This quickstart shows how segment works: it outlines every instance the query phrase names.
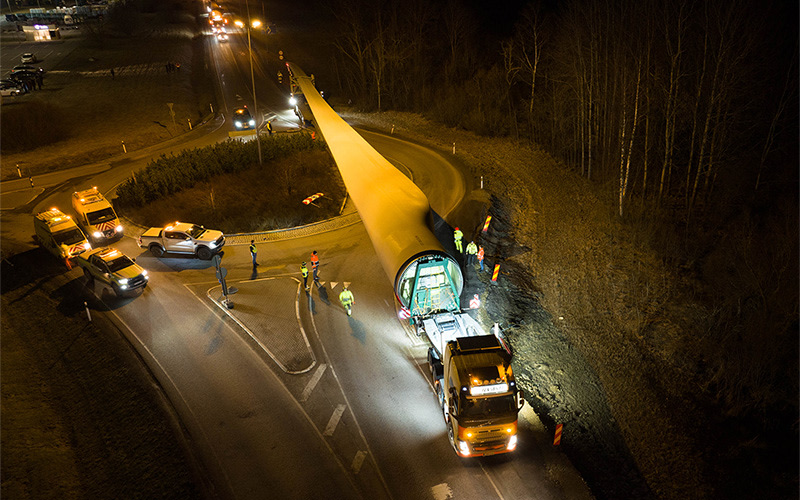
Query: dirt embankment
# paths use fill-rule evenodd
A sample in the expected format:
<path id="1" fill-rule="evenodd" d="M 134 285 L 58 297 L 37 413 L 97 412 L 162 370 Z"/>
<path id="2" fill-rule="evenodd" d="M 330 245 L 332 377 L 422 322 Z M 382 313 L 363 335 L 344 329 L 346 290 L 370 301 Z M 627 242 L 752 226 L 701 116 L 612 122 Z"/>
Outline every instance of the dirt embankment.
<path id="1" fill-rule="evenodd" d="M 435 148 L 463 164 L 476 185 L 481 177 L 492 197 L 492 230 L 481 236 L 475 228 L 484 221 L 451 221 L 456 225 L 470 229 L 487 251 L 487 264 L 502 263 L 501 287 L 490 287 L 483 302 L 494 318 L 512 326 L 511 337 L 522 387 L 546 424 L 564 423 L 563 446 L 599 498 L 717 498 L 769 489 L 772 498 L 780 498 L 796 486 L 790 463 L 781 466 L 784 479 L 773 483 L 778 474 L 755 472 L 743 462 L 736 446 L 750 438 L 717 425 L 724 420 L 701 384 L 700 337 L 710 312 L 686 297 L 700 286 L 670 271 L 640 235 L 620 223 L 603 191 L 561 165 L 547 154 L 503 139 L 487 138 L 437 125 L 415 115 L 392 113 L 373 115 L 344 113 L 350 122 L 396 134 Z"/>

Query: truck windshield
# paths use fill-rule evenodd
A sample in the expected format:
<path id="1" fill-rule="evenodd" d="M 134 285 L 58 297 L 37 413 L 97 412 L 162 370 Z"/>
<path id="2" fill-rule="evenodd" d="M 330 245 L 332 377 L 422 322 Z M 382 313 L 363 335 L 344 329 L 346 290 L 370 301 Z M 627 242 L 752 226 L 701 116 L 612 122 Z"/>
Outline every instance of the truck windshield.
<path id="1" fill-rule="evenodd" d="M 77 228 L 70 229 L 54 233 L 53 237 L 57 244 L 62 244 L 71 245 L 82 242 L 85 238 L 82 232 Z"/>
<path id="2" fill-rule="evenodd" d="M 188 231 L 185 231 L 194 239 L 196 239 L 200 237 L 206 230 L 201 226 L 197 225 L 193 225 Z"/>
<path id="3" fill-rule="evenodd" d="M 110 261 L 106 261 L 106 263 L 110 272 L 115 272 L 133 265 L 133 261 L 128 257 L 124 255 Z"/>
<path id="4" fill-rule="evenodd" d="M 112 208 L 108 208 L 104 209 L 93 212 L 88 213 L 87 216 L 89 224 L 95 225 L 104 222 L 116 219 L 117 218 Z"/>
<path id="5" fill-rule="evenodd" d="M 499 396 L 476 398 L 466 396 L 462 394 L 460 403 L 459 419 L 481 419 L 514 415 L 517 413 L 516 402 L 513 394 Z"/>

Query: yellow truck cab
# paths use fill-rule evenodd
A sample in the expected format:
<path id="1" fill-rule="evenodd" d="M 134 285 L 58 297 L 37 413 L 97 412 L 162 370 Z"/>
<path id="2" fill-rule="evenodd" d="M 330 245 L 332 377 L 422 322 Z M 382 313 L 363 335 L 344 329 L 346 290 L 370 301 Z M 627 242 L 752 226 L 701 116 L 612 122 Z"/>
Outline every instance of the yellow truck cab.
<path id="1" fill-rule="evenodd" d="M 118 236 L 122 236 L 123 228 L 110 202 L 94 187 L 86 190 L 74 192 L 72 196 L 72 205 L 77 217 L 76 221 L 91 239 L 95 241 L 107 240 Z"/>
<path id="2" fill-rule="evenodd" d="M 44 248 L 60 259 L 70 259 L 92 248 L 85 235 L 70 216 L 66 215 L 57 208 L 53 208 L 35 215 L 34 220 L 35 239 Z"/>

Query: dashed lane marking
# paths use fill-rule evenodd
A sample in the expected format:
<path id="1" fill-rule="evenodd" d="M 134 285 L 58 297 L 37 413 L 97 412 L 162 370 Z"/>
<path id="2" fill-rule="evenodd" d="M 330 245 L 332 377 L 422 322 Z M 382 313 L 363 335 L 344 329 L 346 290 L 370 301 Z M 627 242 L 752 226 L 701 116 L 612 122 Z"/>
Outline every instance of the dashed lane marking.
<path id="1" fill-rule="evenodd" d="M 333 435 L 337 427 L 346 408 L 345 404 L 339 404 L 336 408 L 331 416 L 324 432 L 323 431 L 323 436 L 327 436 L 329 437 Z"/>

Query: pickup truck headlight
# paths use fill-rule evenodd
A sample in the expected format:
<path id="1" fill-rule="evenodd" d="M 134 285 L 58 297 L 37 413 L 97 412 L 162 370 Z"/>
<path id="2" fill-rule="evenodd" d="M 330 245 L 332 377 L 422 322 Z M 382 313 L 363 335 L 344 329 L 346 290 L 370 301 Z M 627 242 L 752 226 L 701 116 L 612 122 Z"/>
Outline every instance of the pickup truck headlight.
<path id="1" fill-rule="evenodd" d="M 209 242 L 208 244 L 209 248 L 213 249 L 214 248 L 216 247 L 216 243 L 214 242 Z"/>
<path id="2" fill-rule="evenodd" d="M 122 233 L 120 232 L 123 232 L 123 227 L 122 225 L 119 225 L 115 228 L 116 232 Z"/>
<path id="3" fill-rule="evenodd" d="M 94 231 L 96 232 L 92 233 L 93 237 L 96 238 L 101 238 L 103 236 L 102 232 L 98 231 Z"/>
<path id="4" fill-rule="evenodd" d="M 118 283 L 124 287 L 127 285 L 128 281 L 128 279 L 126 278 L 121 278 Z"/>

